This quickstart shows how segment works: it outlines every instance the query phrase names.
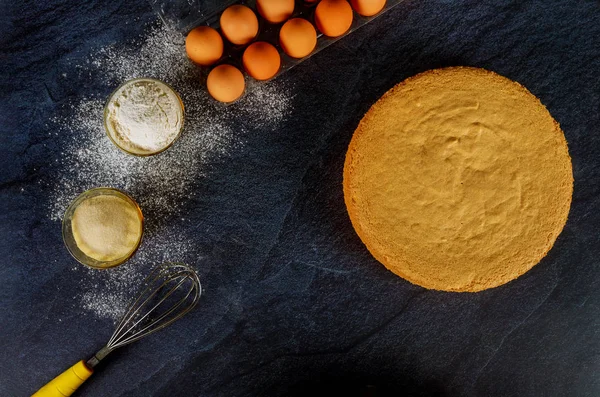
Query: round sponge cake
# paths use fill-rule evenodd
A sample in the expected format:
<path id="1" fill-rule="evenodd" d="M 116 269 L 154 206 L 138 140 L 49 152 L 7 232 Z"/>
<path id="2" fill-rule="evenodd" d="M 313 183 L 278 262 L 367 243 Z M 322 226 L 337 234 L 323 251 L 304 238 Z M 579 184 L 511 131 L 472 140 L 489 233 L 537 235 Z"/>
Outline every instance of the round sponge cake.
<path id="1" fill-rule="evenodd" d="M 478 291 L 502 285 L 528 271 L 546 255 L 565 225 L 571 203 L 573 184 L 572 167 L 565 137 L 559 126 L 539 100 L 521 85 L 490 71 L 467 67 L 453 67 L 428 71 L 408 79 L 387 92 L 365 115 L 351 140 L 344 167 L 344 196 L 349 215 L 356 232 L 373 256 L 395 274 L 426 288 L 448 291 Z"/>

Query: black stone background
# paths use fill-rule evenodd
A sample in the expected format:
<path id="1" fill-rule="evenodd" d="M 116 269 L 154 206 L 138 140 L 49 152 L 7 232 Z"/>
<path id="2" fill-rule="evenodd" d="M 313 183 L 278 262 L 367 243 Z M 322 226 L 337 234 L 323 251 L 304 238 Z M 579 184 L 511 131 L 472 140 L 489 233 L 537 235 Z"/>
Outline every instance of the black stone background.
<path id="1" fill-rule="evenodd" d="M 171 328 L 116 353 L 77 394 L 83 396 L 202 396 L 355 395 L 478 396 L 600 396 L 600 15 L 599 0 L 410 0 L 282 76 L 297 88 L 292 111 L 279 131 L 253 130 L 247 133 L 245 146 L 197 182 L 203 194 L 190 197 L 183 232 L 198 238 L 199 271 L 206 291 L 199 308 Z M 476 294 L 455 294 L 424 290 L 393 275 L 372 259 L 355 234 L 344 209 L 341 182 L 345 149 L 361 116 L 383 93 L 404 78 L 435 67 L 468 65 L 487 68 L 522 83 L 540 98 L 564 129 L 573 161 L 575 187 L 570 219 L 549 255 L 526 275 L 504 286 Z M 59 75 L 73 71 L 73 60 L 83 59 L 105 44 L 136 39 L 156 18 L 145 0 L 114 2 L 91 0 L 1 1 L 0 6 L 0 210 L 0 396 L 28 396 L 52 377 L 103 344 L 113 328 L 109 321 L 95 319 L 66 305 L 64 295 L 76 291 L 69 269 L 74 264 L 62 244 L 59 223 L 47 219 L 48 186 L 37 182 L 50 178 L 62 139 L 48 136 L 47 121 L 62 105 L 99 88 L 95 82 L 59 79 Z"/>

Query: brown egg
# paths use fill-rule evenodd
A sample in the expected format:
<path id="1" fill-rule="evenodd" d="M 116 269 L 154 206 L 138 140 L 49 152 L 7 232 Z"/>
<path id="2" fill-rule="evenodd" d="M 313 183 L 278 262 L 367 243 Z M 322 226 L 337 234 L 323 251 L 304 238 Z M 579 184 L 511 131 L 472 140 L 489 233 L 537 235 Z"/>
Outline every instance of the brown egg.
<path id="1" fill-rule="evenodd" d="M 200 65 L 206 66 L 211 65 L 218 61 L 223 56 L 223 40 L 216 30 L 207 26 L 199 26 L 190 31 L 186 38 L 185 46 L 188 57 L 194 62 Z"/>
<path id="2" fill-rule="evenodd" d="M 359 14 L 367 17 L 375 15 L 381 11 L 384 7 L 386 3 L 386 0 L 350 0 L 352 6 L 355 11 Z"/>
<path id="3" fill-rule="evenodd" d="M 208 91 L 213 98 L 219 101 L 227 103 L 235 101 L 243 94 L 245 87 L 245 82 L 244 77 L 241 71 L 235 67 L 227 64 L 223 64 L 214 68 L 209 74 L 207 80 L 207 87 Z"/>
<path id="4" fill-rule="evenodd" d="M 280 31 L 279 40 L 280 45 L 285 53 L 291 57 L 298 58 L 302 58 L 310 54 L 315 48 L 317 41 L 317 37 L 316 30 L 310 22 L 301 18 L 293 18 L 295 19 L 288 20 L 282 27 Z"/>
<path id="5" fill-rule="evenodd" d="M 294 10 L 294 0 L 256 0 L 256 4 L 257 10 L 262 17 L 266 20 L 271 23 L 281 23 L 289 19 L 292 14 Z"/>
<path id="6" fill-rule="evenodd" d="M 337 37 L 342 35 L 348 31 L 353 21 L 353 12 L 349 3 L 345 0 L 322 0 L 317 6 L 315 12 L 315 21 L 318 28 L 324 35 L 331 37 Z"/>
<path id="7" fill-rule="evenodd" d="M 249 43 L 255 38 L 258 33 L 259 27 L 258 20 L 254 12 L 248 7 L 241 5 L 234 5 L 227 8 L 222 14 L 220 18 L 220 25 L 223 34 L 227 40 L 236 45 L 245 45 Z"/>
<path id="8" fill-rule="evenodd" d="M 245 70 L 250 76 L 258 80 L 267 80 L 276 75 L 280 68 L 281 60 L 279 53 L 275 47 L 269 43 L 265 42 L 256 42 L 248 46 L 244 52 L 242 59 Z"/>

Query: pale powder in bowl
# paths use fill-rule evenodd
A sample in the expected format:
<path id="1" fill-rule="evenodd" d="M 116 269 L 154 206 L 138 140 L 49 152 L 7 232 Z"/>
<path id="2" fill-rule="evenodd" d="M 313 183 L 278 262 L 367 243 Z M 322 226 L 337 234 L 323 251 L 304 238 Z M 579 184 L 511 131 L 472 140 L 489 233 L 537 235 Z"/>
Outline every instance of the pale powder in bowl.
<path id="1" fill-rule="evenodd" d="M 138 209 L 132 204 L 120 197 L 107 195 L 99 195 L 83 201 L 75 210 L 71 222 L 74 240 L 81 251 L 88 256 L 98 261 L 114 261 L 127 256 L 137 247 L 142 233 L 142 222 L 140 218 Z"/>
<path id="2" fill-rule="evenodd" d="M 118 147 L 131 154 L 145 156 L 158 153 L 169 147 L 178 137 L 183 127 L 184 109 L 182 102 L 177 93 L 165 83 L 154 79 L 141 78 L 128 81 L 119 87 L 110 97 L 105 110 L 105 124 L 109 137 Z"/>

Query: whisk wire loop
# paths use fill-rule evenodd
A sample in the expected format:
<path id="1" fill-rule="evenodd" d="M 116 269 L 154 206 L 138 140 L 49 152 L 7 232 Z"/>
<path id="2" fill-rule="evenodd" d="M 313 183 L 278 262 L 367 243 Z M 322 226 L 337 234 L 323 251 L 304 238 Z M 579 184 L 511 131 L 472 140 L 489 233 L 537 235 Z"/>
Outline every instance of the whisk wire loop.
<path id="1" fill-rule="evenodd" d="M 194 308 L 201 296 L 201 284 L 195 271 L 186 265 L 178 263 L 164 263 L 153 270 L 146 278 L 143 283 L 144 287 L 134 301 L 129 305 L 108 342 L 94 357 L 87 361 L 88 366 L 93 367 L 113 350 L 136 341 L 169 325 L 180 318 Z"/>
<path id="2" fill-rule="evenodd" d="M 135 329 L 140 323 L 146 319 L 164 302 L 187 280 L 185 278 L 181 278 L 177 285 L 173 286 L 157 303 L 127 329 L 121 334 L 115 336 L 115 340 L 114 347 L 118 347 L 132 342 L 138 339 L 136 336 L 143 333 L 161 321 L 176 310 L 180 305 L 184 303 L 194 289 L 190 289 L 187 294 L 168 310 L 164 313 L 157 317 L 149 324 L 138 330 Z M 149 296 L 136 311 L 131 314 L 130 319 L 133 320 L 140 311 L 153 296 Z M 125 335 L 131 334 L 132 335 L 124 339 L 120 339 Z M 165 287 L 170 281 L 162 284 L 161 288 Z M 168 323 L 163 323 L 162 327 L 168 325 Z"/>

